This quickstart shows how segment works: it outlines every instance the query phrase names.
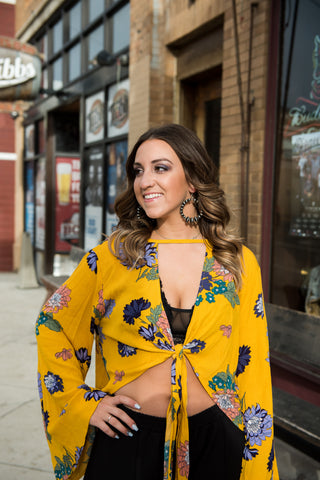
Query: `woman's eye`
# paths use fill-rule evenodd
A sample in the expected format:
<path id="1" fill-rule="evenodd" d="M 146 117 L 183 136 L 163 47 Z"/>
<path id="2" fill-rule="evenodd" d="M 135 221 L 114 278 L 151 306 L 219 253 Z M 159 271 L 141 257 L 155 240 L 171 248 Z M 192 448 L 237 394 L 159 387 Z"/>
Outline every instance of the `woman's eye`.
<path id="1" fill-rule="evenodd" d="M 168 167 L 161 165 L 159 165 L 155 167 L 155 169 L 157 172 L 161 172 L 160 173 L 168 170 Z"/>
<path id="2" fill-rule="evenodd" d="M 142 171 L 142 169 L 136 168 L 133 170 L 134 174 L 135 177 L 139 175 Z"/>

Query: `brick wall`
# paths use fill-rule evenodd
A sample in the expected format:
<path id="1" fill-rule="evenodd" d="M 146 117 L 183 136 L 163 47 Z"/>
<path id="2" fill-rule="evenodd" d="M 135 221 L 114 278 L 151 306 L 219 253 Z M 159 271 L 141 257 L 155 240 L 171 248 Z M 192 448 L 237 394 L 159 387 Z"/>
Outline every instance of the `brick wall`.
<path id="1" fill-rule="evenodd" d="M 15 33 L 15 6 L 10 4 L 2 3 L 0 0 L 0 31 L 1 35 L 10 36 L 8 37 L 13 37 Z"/>
<path id="2" fill-rule="evenodd" d="M 240 113 L 232 1 L 197 0 L 192 4 L 187 0 L 150 0 L 142 2 L 138 0 L 131 0 L 130 91 L 130 129 L 129 142 L 131 146 L 139 134 L 151 125 L 181 120 L 179 116 L 179 86 L 176 76 L 176 59 L 166 46 L 194 36 L 197 30 L 207 31 L 223 21 L 222 74 L 222 107 L 220 161 L 221 168 L 220 177 L 221 184 L 226 193 L 228 203 L 233 213 L 233 225 L 240 231 L 241 219 L 241 152 L 243 132 Z M 247 223 L 247 245 L 252 248 L 259 258 L 261 249 L 263 158 L 264 146 L 267 52 L 269 25 L 270 0 L 260 0 L 254 12 L 251 78 L 251 92 L 255 99 L 251 115 L 251 134 L 249 144 L 249 161 L 248 210 L 245 216 Z M 247 92 L 250 14 L 251 2 L 247 0 L 236 0 L 239 41 L 240 65 L 245 114 L 247 107 Z"/>

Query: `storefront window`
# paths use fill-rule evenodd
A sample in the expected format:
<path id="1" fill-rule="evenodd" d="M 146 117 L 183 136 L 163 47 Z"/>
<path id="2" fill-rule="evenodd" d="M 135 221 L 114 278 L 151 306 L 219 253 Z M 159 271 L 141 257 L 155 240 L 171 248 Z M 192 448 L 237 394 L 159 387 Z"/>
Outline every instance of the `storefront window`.
<path id="1" fill-rule="evenodd" d="M 77 2 L 70 10 L 69 15 L 69 39 L 73 38 L 81 32 L 82 26 L 82 25 L 81 2 Z"/>
<path id="2" fill-rule="evenodd" d="M 104 0 L 89 0 L 89 21 L 90 23 L 99 15 L 103 13 L 105 7 L 104 2 Z"/>
<path id="3" fill-rule="evenodd" d="M 95 57 L 104 47 L 104 27 L 105 26 L 101 25 L 93 31 L 88 37 L 88 56 L 89 54 L 88 62 L 92 61 Z"/>
<path id="4" fill-rule="evenodd" d="M 128 3 L 114 15 L 113 23 L 113 52 L 117 52 L 128 46 L 130 42 L 130 4 Z"/>
<path id="5" fill-rule="evenodd" d="M 54 90 L 58 90 L 62 88 L 63 86 L 63 62 L 61 57 L 60 57 L 53 63 L 52 68 L 53 79 L 52 80 L 52 86 Z"/>
<path id="6" fill-rule="evenodd" d="M 104 177 L 103 173 L 104 163 L 103 147 L 88 148 L 85 159 L 85 193 L 84 197 L 85 205 L 85 220 L 84 243 L 85 250 L 89 250 L 100 243 L 102 237 L 103 205 L 103 193 Z"/>
<path id="7" fill-rule="evenodd" d="M 25 163 L 25 182 L 24 180 L 25 188 L 25 200 L 24 219 L 25 231 L 29 233 L 32 246 L 34 243 L 34 213 L 35 209 L 34 200 L 34 164 L 31 160 Z"/>
<path id="8" fill-rule="evenodd" d="M 73 80 L 81 75 L 81 44 L 79 43 L 72 47 L 69 51 L 69 81 Z"/>
<path id="9" fill-rule="evenodd" d="M 294 19 L 295 8 L 287 8 L 288 2 L 285 2 L 282 74 L 281 109 L 280 120 L 281 150 L 276 159 L 275 198 L 272 279 L 272 303 L 303 311 L 320 316 L 320 141 L 320 32 L 319 28 L 320 4 L 311 0 L 299 1 Z"/>
<path id="10" fill-rule="evenodd" d="M 63 27 L 62 20 L 60 20 L 53 26 L 52 33 L 52 53 L 54 54 L 58 52 L 62 48 L 63 44 Z"/>

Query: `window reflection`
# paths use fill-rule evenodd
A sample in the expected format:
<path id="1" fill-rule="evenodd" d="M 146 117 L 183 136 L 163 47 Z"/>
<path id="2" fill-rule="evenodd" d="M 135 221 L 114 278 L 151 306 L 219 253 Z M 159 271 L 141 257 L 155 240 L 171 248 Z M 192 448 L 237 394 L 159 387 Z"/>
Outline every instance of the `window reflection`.
<path id="1" fill-rule="evenodd" d="M 82 26 L 82 25 L 81 2 L 77 2 L 70 10 L 69 15 L 69 39 L 73 38 L 81 32 Z"/>
<path id="2" fill-rule="evenodd" d="M 104 29 L 103 25 L 101 25 L 91 33 L 88 37 L 88 62 L 92 61 L 99 52 L 99 51 L 103 50 L 104 46 Z"/>
<path id="3" fill-rule="evenodd" d="M 118 11 L 114 16 L 113 23 L 113 52 L 117 52 L 128 46 L 130 41 L 130 4 L 126 4 L 123 8 Z"/>
<path id="4" fill-rule="evenodd" d="M 62 20 L 59 20 L 53 27 L 52 37 L 53 43 L 52 48 L 53 54 L 57 53 L 62 48 L 63 42 L 63 27 Z"/>
<path id="5" fill-rule="evenodd" d="M 81 47 L 80 43 L 79 43 L 70 49 L 69 54 L 69 81 L 71 81 L 81 75 Z"/>
<path id="6" fill-rule="evenodd" d="M 52 86 L 54 90 L 57 90 L 63 87 L 63 73 L 62 75 L 63 69 L 63 65 L 62 58 L 60 57 L 53 63 L 52 68 L 53 79 L 52 80 Z"/>
<path id="7" fill-rule="evenodd" d="M 89 22 L 91 22 L 99 15 L 103 13 L 104 9 L 104 0 L 89 0 L 89 5 L 88 3 L 89 9 Z"/>

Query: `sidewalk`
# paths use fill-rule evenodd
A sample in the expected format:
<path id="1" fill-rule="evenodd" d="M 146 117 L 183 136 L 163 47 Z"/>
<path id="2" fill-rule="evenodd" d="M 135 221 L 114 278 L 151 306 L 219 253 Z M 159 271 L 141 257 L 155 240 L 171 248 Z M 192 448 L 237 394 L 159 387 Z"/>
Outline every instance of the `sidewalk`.
<path id="1" fill-rule="evenodd" d="M 54 478 L 49 451 L 43 428 L 41 411 L 37 388 L 37 360 L 36 341 L 34 331 L 35 321 L 45 297 L 45 291 L 44 287 L 32 289 L 19 289 L 19 274 L 9 273 L 0 273 L 0 324 L 1 328 L 0 347 L 0 362 L 1 366 L 0 377 L 1 390 L 0 409 L 0 475 L 1 479 L 14 480 L 53 480 Z"/>

